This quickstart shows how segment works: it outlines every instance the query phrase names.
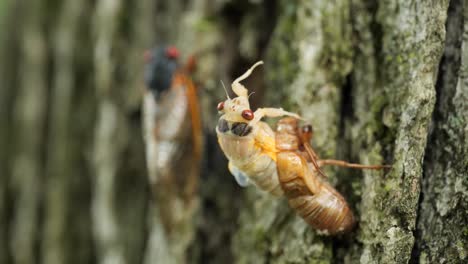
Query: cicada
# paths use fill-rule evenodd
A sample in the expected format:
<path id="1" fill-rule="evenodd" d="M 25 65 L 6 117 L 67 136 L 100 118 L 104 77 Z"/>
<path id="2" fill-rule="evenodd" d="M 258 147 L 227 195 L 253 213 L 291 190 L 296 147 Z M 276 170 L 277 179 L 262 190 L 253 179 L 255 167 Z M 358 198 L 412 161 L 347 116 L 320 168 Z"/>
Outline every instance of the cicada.
<path id="1" fill-rule="evenodd" d="M 238 96 L 232 99 L 228 96 L 227 100 L 218 104 L 217 108 L 221 115 L 216 130 L 219 144 L 229 161 L 228 168 L 240 186 L 246 186 L 252 183 L 261 189 L 277 196 L 283 194 L 278 178 L 276 164 L 276 159 L 277 149 L 275 143 L 275 134 L 268 124 L 260 120 L 264 117 L 273 117 L 290 116 L 300 118 L 297 114 L 285 111 L 281 108 L 258 108 L 254 113 L 250 108 L 248 96 L 248 90 L 239 82 L 249 77 L 254 68 L 264 63 L 261 61 L 255 64 L 242 75 L 235 80 L 231 85 L 233 92 Z"/>
<path id="2" fill-rule="evenodd" d="M 368 165 L 354 164 L 339 160 L 320 160 L 309 143 L 312 133 L 311 126 L 306 126 L 301 130 L 297 130 L 297 121 L 301 117 L 297 114 L 286 111 L 281 108 L 259 108 L 254 112 L 250 109 L 247 90 L 240 82 L 249 76 L 254 68 L 263 62 L 258 62 L 232 83 L 232 89 L 237 96 L 233 99 L 229 98 L 225 101 L 218 104 L 218 110 L 222 114 L 216 128 L 219 144 L 229 161 L 228 168 L 240 186 L 246 186 L 252 183 L 262 190 L 266 191 L 276 196 L 285 195 L 289 202 L 290 207 L 296 211 L 309 224 L 324 234 L 334 235 L 347 232 L 354 226 L 355 218 L 348 204 L 341 194 L 327 181 L 327 177 L 320 168 L 325 165 L 333 165 L 363 169 L 380 169 L 390 167 L 386 165 Z M 268 125 L 260 120 L 264 117 L 280 117 L 289 116 L 279 121 L 275 133 Z"/>
<path id="3" fill-rule="evenodd" d="M 161 210 L 161 216 L 165 225 L 169 229 L 181 221 L 183 215 L 192 216 L 187 213 L 193 209 L 193 199 L 197 189 L 203 145 L 202 128 L 196 87 L 189 75 L 194 61 L 190 59 L 185 67 L 178 66 L 179 51 L 170 45 L 153 49 L 145 53 L 146 68 L 144 77 L 146 86 L 146 90 L 143 101 L 144 124 L 144 135 L 146 147 L 146 156 L 151 185 Z"/>

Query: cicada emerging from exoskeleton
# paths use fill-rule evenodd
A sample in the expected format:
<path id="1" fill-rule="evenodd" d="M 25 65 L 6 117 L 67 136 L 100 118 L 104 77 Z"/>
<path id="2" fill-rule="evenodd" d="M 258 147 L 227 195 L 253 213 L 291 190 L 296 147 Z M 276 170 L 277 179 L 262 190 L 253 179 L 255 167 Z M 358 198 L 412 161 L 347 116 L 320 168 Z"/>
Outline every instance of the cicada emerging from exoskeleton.
<path id="1" fill-rule="evenodd" d="M 237 96 L 233 99 L 229 98 L 225 101 L 218 104 L 218 111 L 222 114 L 216 128 L 219 143 L 222 149 L 229 161 L 229 170 L 235 178 L 239 185 L 246 186 L 251 182 L 261 189 L 275 195 L 282 195 L 282 190 L 277 176 L 276 161 L 276 157 L 275 134 L 268 124 L 261 121 L 262 117 L 272 117 L 291 116 L 299 118 L 297 114 L 291 113 L 279 108 L 260 108 L 253 112 L 250 108 L 248 97 L 248 91 L 240 82 L 249 76 L 255 67 L 264 62 L 259 62 L 254 65 L 245 73 L 234 81 L 231 86 L 233 91 Z"/>
<path id="2" fill-rule="evenodd" d="M 220 118 L 216 129 L 219 143 L 229 161 L 229 169 L 240 186 L 246 186 L 251 182 L 262 190 L 277 196 L 284 194 L 288 200 L 290 205 L 304 220 L 323 234 L 335 235 L 347 232 L 354 226 L 355 219 L 351 210 L 342 195 L 327 182 L 326 177 L 320 167 L 326 165 L 333 165 L 364 169 L 382 169 L 390 166 L 380 165 L 368 165 L 354 164 L 338 160 L 320 160 L 308 142 L 311 137 L 311 127 L 305 126 L 303 130 L 297 130 L 297 120 L 301 118 L 297 114 L 285 111 L 280 108 L 259 108 L 254 112 L 250 109 L 247 89 L 240 82 L 249 76 L 254 68 L 263 62 L 258 62 L 232 83 L 232 89 L 238 97 L 219 103 L 218 108 L 222 115 Z M 276 134 L 268 125 L 260 120 L 264 117 L 280 117 L 283 116 L 290 116 L 279 120 Z"/>
<path id="3" fill-rule="evenodd" d="M 194 212 L 196 190 L 198 184 L 202 151 L 202 132 L 196 88 L 189 75 L 193 67 L 193 59 L 189 59 L 188 64 L 180 68 L 177 61 L 179 55 L 177 48 L 170 46 L 156 48 L 145 53 L 145 79 L 146 89 L 143 101 L 144 127 L 144 133 L 147 163 L 152 190 L 160 210 L 160 216 L 166 229 L 170 232 L 185 221 L 190 221 L 193 216 L 190 212 Z"/>

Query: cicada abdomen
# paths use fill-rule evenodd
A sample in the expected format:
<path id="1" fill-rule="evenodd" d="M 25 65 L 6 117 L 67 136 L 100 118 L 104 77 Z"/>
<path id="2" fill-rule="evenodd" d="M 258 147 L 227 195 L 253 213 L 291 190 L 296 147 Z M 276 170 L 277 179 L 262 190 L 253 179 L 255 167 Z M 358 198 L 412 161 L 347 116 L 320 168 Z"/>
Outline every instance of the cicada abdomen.
<path id="1" fill-rule="evenodd" d="M 291 208 L 292 208 L 309 224 L 316 229 L 322 234 L 331 235 L 335 235 L 345 233 L 351 230 L 355 223 L 355 218 L 349 206 L 343 196 L 331 186 L 313 165 L 304 158 L 304 154 L 299 150 L 302 143 L 297 131 L 297 119 L 293 118 L 283 118 L 278 122 L 276 134 L 276 146 L 278 150 L 277 157 L 277 167 L 280 184 Z"/>

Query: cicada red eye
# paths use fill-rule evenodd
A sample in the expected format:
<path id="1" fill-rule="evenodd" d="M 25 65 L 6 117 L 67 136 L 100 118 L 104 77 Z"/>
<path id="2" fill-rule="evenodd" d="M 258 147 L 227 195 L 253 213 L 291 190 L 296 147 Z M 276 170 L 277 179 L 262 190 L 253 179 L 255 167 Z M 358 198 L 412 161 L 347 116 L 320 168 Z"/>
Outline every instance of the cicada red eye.
<path id="1" fill-rule="evenodd" d="M 173 46 L 171 46 L 166 49 L 166 56 L 171 59 L 177 59 L 179 56 L 179 52 L 177 48 Z"/>
<path id="2" fill-rule="evenodd" d="M 218 102 L 217 109 L 218 111 L 222 111 L 224 108 L 224 102 L 220 102 L 219 104 Z"/>
<path id="3" fill-rule="evenodd" d="M 254 117 L 254 113 L 249 109 L 245 109 L 247 110 L 243 110 L 242 113 L 242 117 L 247 120 L 252 120 Z"/>

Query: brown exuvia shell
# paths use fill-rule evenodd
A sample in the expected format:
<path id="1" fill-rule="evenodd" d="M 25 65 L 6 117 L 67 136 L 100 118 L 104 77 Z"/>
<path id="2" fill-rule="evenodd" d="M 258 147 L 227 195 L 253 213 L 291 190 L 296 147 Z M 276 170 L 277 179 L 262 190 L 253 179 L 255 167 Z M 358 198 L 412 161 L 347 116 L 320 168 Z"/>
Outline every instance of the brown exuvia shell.
<path id="1" fill-rule="evenodd" d="M 335 235 L 349 232 L 353 227 L 355 223 L 355 218 L 344 197 L 329 184 L 317 171 L 312 165 L 305 160 L 303 154 L 299 151 L 300 140 L 297 134 L 297 120 L 293 118 L 283 118 L 278 123 L 276 135 L 276 145 L 278 149 L 277 160 L 277 166 L 279 181 L 290 206 L 309 224 L 316 229 L 322 234 L 331 235 Z"/>

